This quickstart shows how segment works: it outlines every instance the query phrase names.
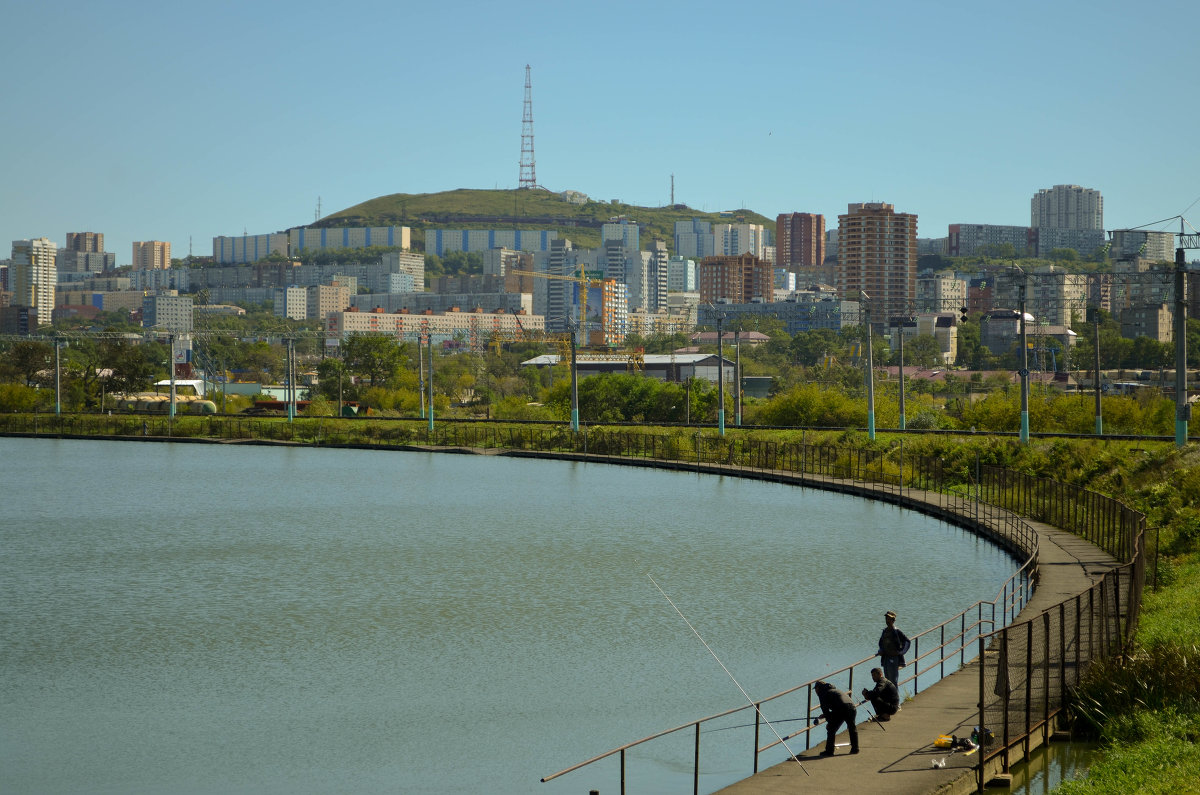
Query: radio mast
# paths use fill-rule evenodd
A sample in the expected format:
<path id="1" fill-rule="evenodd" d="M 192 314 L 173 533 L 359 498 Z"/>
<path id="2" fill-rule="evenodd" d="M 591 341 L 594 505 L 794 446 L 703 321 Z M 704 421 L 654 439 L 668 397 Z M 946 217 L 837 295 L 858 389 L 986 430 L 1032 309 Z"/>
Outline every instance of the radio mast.
<path id="1" fill-rule="evenodd" d="M 531 89 L 531 67 L 527 63 L 525 70 L 524 104 L 523 109 L 519 189 L 539 188 L 536 177 Z"/>

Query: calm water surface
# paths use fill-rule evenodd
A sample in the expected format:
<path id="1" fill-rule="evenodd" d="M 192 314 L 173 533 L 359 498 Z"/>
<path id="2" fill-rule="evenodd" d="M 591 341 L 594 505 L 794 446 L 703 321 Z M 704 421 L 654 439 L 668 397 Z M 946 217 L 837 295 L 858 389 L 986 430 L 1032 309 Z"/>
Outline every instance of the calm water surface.
<path id="1" fill-rule="evenodd" d="M 742 695 L 645 575 L 650 572 L 752 697 L 763 697 L 872 653 L 885 609 L 897 609 L 909 634 L 940 622 L 979 598 L 992 598 L 1015 565 L 995 548 L 946 524 L 886 505 L 775 484 L 591 464 L 435 454 L 177 444 L 0 439 L 0 791 L 7 793 L 427 792 L 570 793 L 617 789 L 616 766 L 607 762 L 542 785 L 539 778 L 638 737 L 743 703 Z M 631 755 L 636 791 L 686 791 L 690 751 L 677 755 L 669 745 Z M 748 752 L 727 763 L 706 749 L 704 788 L 711 790 L 750 774 Z"/>

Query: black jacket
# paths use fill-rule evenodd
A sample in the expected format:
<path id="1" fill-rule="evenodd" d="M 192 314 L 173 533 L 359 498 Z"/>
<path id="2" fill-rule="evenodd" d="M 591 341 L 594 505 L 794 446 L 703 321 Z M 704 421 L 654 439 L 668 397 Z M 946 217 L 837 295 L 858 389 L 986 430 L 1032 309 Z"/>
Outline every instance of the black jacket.
<path id="1" fill-rule="evenodd" d="M 835 717 L 839 717 L 843 719 L 852 719 L 856 714 L 856 709 L 853 699 L 849 693 L 838 690 L 831 684 L 824 682 L 820 682 L 815 685 L 815 689 L 824 717 L 828 720 Z"/>

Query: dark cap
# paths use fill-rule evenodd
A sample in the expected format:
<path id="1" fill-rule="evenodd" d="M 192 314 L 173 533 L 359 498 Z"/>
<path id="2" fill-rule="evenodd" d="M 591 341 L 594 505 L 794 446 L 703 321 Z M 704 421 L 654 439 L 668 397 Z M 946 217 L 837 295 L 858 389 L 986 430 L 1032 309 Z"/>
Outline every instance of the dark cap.
<path id="1" fill-rule="evenodd" d="M 893 611 L 890 610 L 885 613 L 885 618 L 895 619 L 898 615 Z"/>

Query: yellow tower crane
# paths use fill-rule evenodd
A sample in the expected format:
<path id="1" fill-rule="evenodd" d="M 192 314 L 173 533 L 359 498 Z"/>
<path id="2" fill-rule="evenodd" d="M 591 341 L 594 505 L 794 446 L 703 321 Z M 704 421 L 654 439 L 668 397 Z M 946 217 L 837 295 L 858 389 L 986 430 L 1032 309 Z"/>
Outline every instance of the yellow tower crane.
<path id="1" fill-rule="evenodd" d="M 585 346 L 589 344 L 586 322 L 587 316 L 587 299 L 588 287 L 592 286 L 595 280 L 581 275 L 563 275 L 516 269 L 509 269 L 505 272 L 521 276 L 574 282 L 580 286 L 580 328 L 584 331 L 583 342 Z"/>

